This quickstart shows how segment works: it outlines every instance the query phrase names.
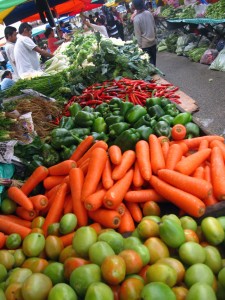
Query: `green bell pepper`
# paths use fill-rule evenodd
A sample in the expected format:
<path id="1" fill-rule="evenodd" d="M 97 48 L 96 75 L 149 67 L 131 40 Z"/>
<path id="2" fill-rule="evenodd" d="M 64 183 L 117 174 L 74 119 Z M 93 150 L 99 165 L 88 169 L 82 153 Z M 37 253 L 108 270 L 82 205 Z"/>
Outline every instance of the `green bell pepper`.
<path id="1" fill-rule="evenodd" d="M 156 117 L 158 119 L 164 115 L 165 115 L 165 111 L 162 108 L 162 107 L 156 104 L 156 105 L 153 106 L 148 108 L 148 114 L 152 117 Z"/>
<path id="2" fill-rule="evenodd" d="M 173 123 L 174 118 L 170 115 L 165 115 L 161 117 L 160 116 L 159 121 L 166 121 L 170 126 L 174 124 Z"/>
<path id="3" fill-rule="evenodd" d="M 120 147 L 121 151 L 123 152 L 130 149 L 133 150 L 135 149 L 135 146 L 137 142 L 138 142 L 140 138 L 140 134 L 138 133 L 136 129 L 132 128 L 131 128 L 122 132 L 115 140 L 113 144 L 114 144 Z"/>
<path id="4" fill-rule="evenodd" d="M 165 113 L 171 115 L 173 117 L 177 116 L 180 112 L 179 111 L 176 106 L 177 105 L 170 103 L 172 104 L 167 104 L 164 108 Z"/>
<path id="5" fill-rule="evenodd" d="M 134 106 L 129 110 L 128 111 L 125 116 L 125 119 L 128 123 L 133 124 L 138 121 L 141 117 L 147 114 L 147 109 L 140 105 L 136 105 Z"/>
<path id="6" fill-rule="evenodd" d="M 33 172 L 36 168 L 40 166 L 44 166 L 45 164 L 44 165 L 44 160 L 40 155 L 36 154 L 32 156 L 32 160 L 31 161 L 27 163 L 27 167 L 30 172 Z"/>
<path id="7" fill-rule="evenodd" d="M 106 121 L 107 126 L 109 126 L 115 123 L 123 122 L 124 120 L 125 119 L 121 116 L 117 116 L 110 114 L 109 116 L 105 118 L 105 123 Z"/>
<path id="8" fill-rule="evenodd" d="M 51 133 L 51 145 L 55 150 L 61 149 L 62 144 L 63 145 L 68 147 L 74 145 L 78 144 L 82 141 L 77 136 L 72 134 L 71 132 L 64 128 L 55 128 L 57 129 L 53 129 Z"/>
<path id="9" fill-rule="evenodd" d="M 94 112 L 96 111 L 92 112 L 92 116 L 93 115 L 95 119 L 99 117 L 103 117 L 102 116 L 100 112 Z"/>
<path id="10" fill-rule="evenodd" d="M 60 121 L 59 126 L 60 128 L 64 128 L 68 130 L 72 129 L 73 127 L 74 129 L 74 117 L 69 117 L 63 116 Z"/>
<path id="11" fill-rule="evenodd" d="M 102 132 L 91 132 L 91 134 L 94 138 L 96 140 L 102 140 L 106 142 L 107 142 L 108 138 L 108 135 L 106 133 Z"/>
<path id="12" fill-rule="evenodd" d="M 161 106 L 161 98 L 159 97 L 154 97 L 152 98 L 147 98 L 146 101 L 146 106 L 147 108 L 151 107 L 155 105 L 157 105 Z"/>
<path id="13" fill-rule="evenodd" d="M 174 118 L 173 123 L 173 125 L 177 124 L 181 124 L 183 125 L 187 124 L 187 123 L 192 121 L 192 117 L 191 113 L 187 112 L 182 112 L 184 113 L 180 113 Z"/>
<path id="14" fill-rule="evenodd" d="M 74 128 L 70 130 L 70 132 L 71 134 L 76 136 L 79 137 L 83 137 L 89 135 L 91 131 L 90 128 Z"/>
<path id="15" fill-rule="evenodd" d="M 151 117 L 147 114 L 143 116 L 138 120 L 138 121 L 133 124 L 134 129 L 135 128 L 138 128 L 144 125 L 149 126 L 150 126 L 151 121 Z"/>
<path id="16" fill-rule="evenodd" d="M 167 104 L 171 104 L 171 101 L 166 98 L 162 97 L 164 98 L 161 98 L 161 107 L 164 108 Z"/>
<path id="17" fill-rule="evenodd" d="M 137 128 L 137 131 L 140 135 L 141 139 L 148 141 L 150 134 L 154 133 L 153 132 L 153 129 L 152 128 L 145 125 L 140 126 L 142 127 Z"/>
<path id="18" fill-rule="evenodd" d="M 187 131 L 186 136 L 186 138 L 198 137 L 200 134 L 200 129 L 198 125 L 192 122 L 189 122 L 184 125 L 185 126 Z"/>
<path id="19" fill-rule="evenodd" d="M 42 145 L 41 151 L 41 155 L 43 158 L 43 160 L 44 166 L 49 167 L 56 164 L 60 161 L 60 158 L 58 152 L 50 145 L 45 143 L 45 144 Z"/>
<path id="20" fill-rule="evenodd" d="M 157 120 L 155 118 L 151 118 L 150 125 L 151 128 L 155 128 L 153 127 L 157 124 Z"/>
<path id="21" fill-rule="evenodd" d="M 83 111 L 91 113 L 94 112 L 94 108 L 91 107 L 87 105 L 88 106 L 86 106 L 81 110 Z"/>
<path id="22" fill-rule="evenodd" d="M 60 153 L 60 157 L 62 161 L 67 160 L 69 159 L 75 150 L 76 149 L 76 145 L 73 145 L 69 147 L 67 147 L 63 145 L 61 146 L 62 150 Z"/>
<path id="23" fill-rule="evenodd" d="M 107 103 L 103 103 L 99 105 L 95 108 L 95 112 L 99 112 L 102 116 L 104 116 L 109 113 L 110 109 L 109 110 L 109 105 Z"/>
<path id="24" fill-rule="evenodd" d="M 103 117 L 98 117 L 98 118 L 94 120 L 92 128 L 92 131 L 99 133 L 103 132 L 105 133 L 107 129 L 107 125 Z"/>
<path id="25" fill-rule="evenodd" d="M 70 106 L 69 107 L 70 115 L 71 117 L 75 117 L 78 112 L 82 110 L 82 108 L 79 103 L 74 103 Z"/>
<path id="26" fill-rule="evenodd" d="M 159 121 L 154 127 L 154 132 L 158 137 L 161 136 L 165 136 L 169 138 L 171 135 L 171 129 L 169 125 L 166 121 Z"/>
<path id="27" fill-rule="evenodd" d="M 117 108 L 115 107 L 119 108 L 122 101 L 120 98 L 115 97 L 111 99 L 109 103 L 110 109 L 115 108 Z"/>
<path id="28" fill-rule="evenodd" d="M 116 110 L 111 111 L 111 115 L 120 116 L 121 114 L 120 109 L 116 109 Z"/>
<path id="29" fill-rule="evenodd" d="M 74 121 L 75 126 L 84 127 L 92 127 L 94 120 L 94 116 L 91 112 L 85 111 L 82 111 L 78 112 L 75 118 L 75 123 Z"/>
<path id="30" fill-rule="evenodd" d="M 120 123 L 116 123 L 109 126 L 109 137 L 111 138 L 115 138 L 119 135 L 124 131 L 128 129 L 129 129 L 130 126 L 131 125 L 125 122 L 118 122 Z"/>
<path id="31" fill-rule="evenodd" d="M 134 106 L 133 103 L 126 101 L 127 102 L 122 101 L 120 105 L 120 111 L 122 116 L 125 117 L 126 113 Z"/>

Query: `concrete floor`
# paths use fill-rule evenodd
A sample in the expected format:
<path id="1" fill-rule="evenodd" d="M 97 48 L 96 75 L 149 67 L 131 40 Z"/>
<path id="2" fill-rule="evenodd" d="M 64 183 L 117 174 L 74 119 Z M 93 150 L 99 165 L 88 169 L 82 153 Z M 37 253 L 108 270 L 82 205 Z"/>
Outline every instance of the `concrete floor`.
<path id="1" fill-rule="evenodd" d="M 195 100 L 199 108 L 193 115 L 200 124 L 203 127 L 212 134 L 216 134 L 225 136 L 225 72 L 215 71 L 209 69 L 207 65 L 203 65 L 199 63 L 191 62 L 188 58 L 165 52 L 157 53 L 157 66 L 161 71 L 165 73 L 165 80 L 177 86 L 188 95 Z"/>

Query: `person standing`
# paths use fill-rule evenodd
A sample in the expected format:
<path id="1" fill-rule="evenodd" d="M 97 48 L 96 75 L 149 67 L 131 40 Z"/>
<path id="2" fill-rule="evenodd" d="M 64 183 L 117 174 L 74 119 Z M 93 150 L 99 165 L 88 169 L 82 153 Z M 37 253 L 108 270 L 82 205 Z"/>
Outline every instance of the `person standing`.
<path id="1" fill-rule="evenodd" d="M 109 37 L 107 31 L 105 24 L 104 26 L 104 21 L 103 19 L 99 19 L 97 22 L 97 24 L 90 23 L 89 20 L 85 20 L 84 23 L 86 25 L 89 27 L 90 27 L 95 31 L 101 32 L 100 33 L 101 35 L 107 38 Z"/>
<path id="2" fill-rule="evenodd" d="M 13 73 L 15 79 L 18 79 L 19 76 L 18 75 L 16 64 L 15 62 L 14 49 L 17 38 L 17 30 L 15 27 L 11 26 L 7 26 L 4 31 L 4 33 L 7 43 L 6 41 L 5 49 L 9 62 L 13 70 L 14 75 Z"/>
<path id="3" fill-rule="evenodd" d="M 137 12 L 133 20 L 134 29 L 134 33 L 138 43 L 139 47 L 149 55 L 151 64 L 156 65 L 156 34 L 155 23 L 154 18 L 151 12 L 145 9 L 145 5 L 143 0 L 133 0 L 133 5 Z"/>
<path id="4" fill-rule="evenodd" d="M 46 38 L 47 38 L 48 45 L 48 49 L 49 49 L 51 53 L 55 53 L 54 52 L 59 46 L 63 41 L 64 40 L 59 40 L 55 37 L 53 28 L 50 27 L 46 28 L 45 34 L 44 32 Z"/>
<path id="5" fill-rule="evenodd" d="M 121 38 L 124 42 L 124 34 L 123 19 L 121 15 L 117 10 L 116 7 L 111 7 L 111 11 L 114 16 L 118 31 L 120 39 Z"/>
<path id="6" fill-rule="evenodd" d="M 22 77 L 23 74 L 41 70 L 40 65 L 40 61 L 38 56 L 38 52 L 41 56 L 48 57 L 53 57 L 54 55 L 45 50 L 42 49 L 36 45 L 33 41 L 31 37 L 32 35 L 32 26 L 27 23 L 22 23 L 19 27 L 19 36 L 15 45 L 14 52 L 15 60 L 18 73 L 19 77 Z"/>

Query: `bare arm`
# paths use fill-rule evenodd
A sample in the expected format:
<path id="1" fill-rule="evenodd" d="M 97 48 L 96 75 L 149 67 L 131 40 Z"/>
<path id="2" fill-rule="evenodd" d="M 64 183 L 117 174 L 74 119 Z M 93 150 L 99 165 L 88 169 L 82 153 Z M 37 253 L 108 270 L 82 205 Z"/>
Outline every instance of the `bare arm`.
<path id="1" fill-rule="evenodd" d="M 32 49 L 37 52 L 42 56 L 47 57 L 53 57 L 54 55 L 50 53 L 49 52 L 44 50 L 37 46 L 36 47 Z"/>

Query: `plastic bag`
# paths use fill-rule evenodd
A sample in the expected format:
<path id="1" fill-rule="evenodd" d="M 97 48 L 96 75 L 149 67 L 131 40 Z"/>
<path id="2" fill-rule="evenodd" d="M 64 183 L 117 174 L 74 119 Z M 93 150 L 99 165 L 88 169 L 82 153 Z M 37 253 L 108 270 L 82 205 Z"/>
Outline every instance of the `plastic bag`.
<path id="1" fill-rule="evenodd" d="M 196 47 L 196 43 L 190 42 L 192 43 L 190 43 L 184 48 L 183 53 L 185 56 L 188 56 L 188 52 Z"/>
<path id="2" fill-rule="evenodd" d="M 199 4 L 198 6 L 197 4 L 194 8 L 196 13 L 196 17 L 203 17 L 205 16 L 206 10 L 208 6 L 207 4 Z"/>
<path id="3" fill-rule="evenodd" d="M 185 47 L 189 45 L 189 43 L 190 43 L 197 39 L 196 38 L 194 35 L 191 34 L 185 35 L 179 37 L 177 41 L 177 45 L 176 52 L 177 55 L 183 55 L 183 54 Z"/>
<path id="4" fill-rule="evenodd" d="M 214 60 L 217 56 L 218 55 L 218 51 L 215 49 L 209 49 L 205 51 L 200 60 L 200 63 L 203 64 L 210 65 Z"/>
<path id="5" fill-rule="evenodd" d="M 218 55 L 214 61 L 212 63 L 209 68 L 210 69 L 221 71 L 225 71 L 225 50 L 222 50 Z"/>

